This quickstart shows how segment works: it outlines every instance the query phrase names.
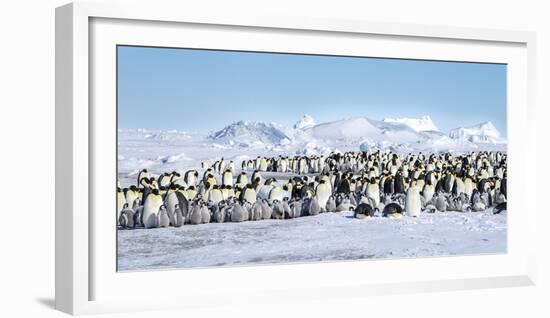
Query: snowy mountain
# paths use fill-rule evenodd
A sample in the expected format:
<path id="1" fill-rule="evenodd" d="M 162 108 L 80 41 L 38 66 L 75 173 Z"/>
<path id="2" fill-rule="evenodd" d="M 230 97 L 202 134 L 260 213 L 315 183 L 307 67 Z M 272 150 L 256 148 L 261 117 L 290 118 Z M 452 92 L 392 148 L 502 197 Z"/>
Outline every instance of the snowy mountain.
<path id="1" fill-rule="evenodd" d="M 306 114 L 294 125 L 295 130 L 296 129 L 304 129 L 309 128 L 313 126 L 315 126 L 315 122 L 313 118 L 310 115 Z"/>
<path id="2" fill-rule="evenodd" d="M 231 145 L 250 146 L 256 145 L 256 146 L 268 144 L 276 145 L 290 142 L 292 138 L 292 131 L 281 125 L 274 123 L 243 121 L 239 121 L 231 124 L 218 131 L 212 133 L 207 137 L 213 141 L 226 143 Z"/>
<path id="3" fill-rule="evenodd" d="M 417 132 L 428 131 L 440 131 L 437 127 L 433 122 L 430 116 L 423 116 L 419 118 L 387 118 L 383 119 L 383 122 L 390 123 L 398 123 L 406 125 L 411 128 Z"/>
<path id="4" fill-rule="evenodd" d="M 476 125 L 468 127 L 462 127 L 456 128 L 450 131 L 449 136 L 451 138 L 462 144 L 467 142 L 474 143 L 484 143 L 499 144 L 506 143 L 505 139 L 501 137 L 500 133 L 493 124 L 489 121 Z"/>
<path id="5" fill-rule="evenodd" d="M 389 123 L 373 120 L 366 117 L 355 117 L 319 124 L 305 130 L 306 132 L 310 133 L 312 137 L 319 139 L 331 141 L 338 141 L 345 140 L 349 141 L 360 140 L 366 140 L 364 139 L 379 141 L 383 140 L 405 142 L 414 142 L 424 138 L 418 133 L 405 124 L 395 123 Z"/>

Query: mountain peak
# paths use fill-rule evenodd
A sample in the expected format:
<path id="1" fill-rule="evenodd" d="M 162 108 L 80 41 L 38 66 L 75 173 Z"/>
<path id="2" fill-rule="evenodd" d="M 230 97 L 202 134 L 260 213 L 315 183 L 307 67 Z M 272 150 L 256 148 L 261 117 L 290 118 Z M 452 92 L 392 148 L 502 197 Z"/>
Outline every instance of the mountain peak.
<path id="1" fill-rule="evenodd" d="M 246 121 L 241 120 L 231 124 L 218 131 L 211 133 L 208 137 L 212 140 L 225 142 L 231 144 L 250 145 L 273 144 L 278 144 L 290 139 L 285 130 L 285 128 L 274 123 Z"/>
<path id="2" fill-rule="evenodd" d="M 505 142 L 497 128 L 490 121 L 486 121 L 479 124 L 467 127 L 461 127 L 453 129 L 449 132 L 449 137 L 459 141 L 460 142 L 488 143 L 500 143 Z"/>
<path id="3" fill-rule="evenodd" d="M 387 118 L 383 119 L 383 122 L 404 124 L 417 132 L 430 131 L 440 131 L 437 127 L 433 122 L 430 116 L 426 115 L 417 118 L 409 118 L 405 117 L 401 118 Z"/>
<path id="4" fill-rule="evenodd" d="M 315 126 L 315 122 L 313 118 L 310 115 L 306 114 L 299 120 L 299 121 L 295 123 L 294 128 L 297 129 L 304 129 L 309 128 Z"/>

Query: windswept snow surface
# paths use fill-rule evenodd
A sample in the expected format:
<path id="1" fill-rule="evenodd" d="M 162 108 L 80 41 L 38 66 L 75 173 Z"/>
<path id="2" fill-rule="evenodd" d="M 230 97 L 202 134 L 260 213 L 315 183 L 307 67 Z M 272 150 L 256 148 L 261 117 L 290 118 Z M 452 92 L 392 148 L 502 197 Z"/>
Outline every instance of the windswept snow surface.
<path id="1" fill-rule="evenodd" d="M 219 266 L 227 266 L 303 262 L 420 257 L 506 253 L 506 214 L 495 215 L 487 211 L 463 213 L 457 212 L 435 213 L 423 213 L 417 218 L 404 217 L 397 220 L 385 218 L 354 219 L 352 212 L 328 213 L 288 220 L 267 220 L 238 223 L 214 223 L 198 225 L 188 225 L 178 228 L 118 230 L 118 267 L 120 271 Z"/>

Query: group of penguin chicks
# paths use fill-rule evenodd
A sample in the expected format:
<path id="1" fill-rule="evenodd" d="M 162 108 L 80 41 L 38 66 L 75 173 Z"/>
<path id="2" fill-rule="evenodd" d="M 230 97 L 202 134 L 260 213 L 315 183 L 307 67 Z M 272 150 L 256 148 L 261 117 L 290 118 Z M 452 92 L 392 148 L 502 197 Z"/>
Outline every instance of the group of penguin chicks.
<path id="1" fill-rule="evenodd" d="M 254 160 L 242 161 L 242 171 L 234 178 L 235 167 L 232 161 L 227 162 L 222 158 L 209 167 L 203 163 L 204 172 L 200 180 L 198 170 L 188 170 L 183 176 L 176 172 L 164 173 L 154 179 L 146 169 L 140 171 L 137 178 L 137 184 L 123 189 L 119 186 L 117 191 L 118 221 L 120 227 L 126 229 L 139 227 L 150 228 L 210 223 L 254 221 L 266 219 L 288 219 L 319 214 L 325 212 L 354 211 L 355 218 L 381 217 L 400 218 L 404 215 L 416 217 L 422 212 L 468 211 L 484 211 L 491 208 L 496 215 L 506 210 L 506 154 L 501 152 L 472 152 L 456 156 L 450 153 L 435 154 L 411 153 L 407 155 L 378 151 L 372 153 L 360 152 L 332 153 L 326 156 L 266 157 L 259 156 Z M 268 174 L 282 175 L 290 178 L 282 185 L 273 177 L 266 179 L 261 175 Z M 253 171 L 250 179 L 246 171 Z"/>

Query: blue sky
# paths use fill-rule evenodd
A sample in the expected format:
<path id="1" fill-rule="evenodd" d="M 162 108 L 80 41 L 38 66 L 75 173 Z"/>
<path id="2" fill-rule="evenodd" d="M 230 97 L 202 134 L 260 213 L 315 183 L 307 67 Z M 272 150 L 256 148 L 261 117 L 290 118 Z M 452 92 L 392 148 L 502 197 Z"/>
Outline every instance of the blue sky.
<path id="1" fill-rule="evenodd" d="M 364 116 L 374 119 L 389 117 L 416 117 L 428 114 L 444 133 L 455 127 L 472 125 L 490 120 L 502 134 L 506 137 L 506 65 L 446 62 L 282 54 L 118 46 L 118 114 L 119 128 L 174 129 L 204 133 L 220 129 L 234 121 L 243 120 L 275 122 L 291 126 L 306 113 L 311 115 L 317 123 L 355 116 Z"/>

